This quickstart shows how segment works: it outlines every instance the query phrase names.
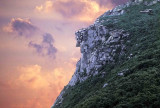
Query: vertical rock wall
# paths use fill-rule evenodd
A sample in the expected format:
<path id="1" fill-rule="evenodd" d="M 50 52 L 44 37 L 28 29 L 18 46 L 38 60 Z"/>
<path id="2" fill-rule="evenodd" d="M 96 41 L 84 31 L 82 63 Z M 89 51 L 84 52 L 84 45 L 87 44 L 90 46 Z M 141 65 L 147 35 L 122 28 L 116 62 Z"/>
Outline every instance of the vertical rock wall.
<path id="1" fill-rule="evenodd" d="M 85 29 L 82 29 L 76 32 L 76 38 L 77 42 L 76 46 L 79 47 L 80 47 L 81 53 L 81 57 L 76 66 L 76 70 L 73 76 L 68 85 L 72 86 L 76 84 L 77 82 L 81 82 L 85 80 L 92 75 L 94 75 L 98 74 L 98 69 L 100 68 L 107 63 L 112 63 L 115 61 L 114 59 L 116 55 L 117 54 L 121 55 L 124 54 L 125 49 L 125 45 L 123 44 L 125 41 L 125 39 L 130 35 L 123 30 L 113 30 L 105 27 L 101 25 L 92 25 Z"/>

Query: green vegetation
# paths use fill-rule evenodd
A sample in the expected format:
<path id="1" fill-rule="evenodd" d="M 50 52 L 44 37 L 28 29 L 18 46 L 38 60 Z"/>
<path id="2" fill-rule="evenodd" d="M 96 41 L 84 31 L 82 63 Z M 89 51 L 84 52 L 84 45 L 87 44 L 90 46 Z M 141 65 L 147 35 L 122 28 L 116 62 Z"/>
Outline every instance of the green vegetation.
<path id="1" fill-rule="evenodd" d="M 67 89 L 63 97 L 64 98 L 63 103 L 58 106 L 53 107 L 56 108 L 159 108 L 160 106 L 160 2 L 152 6 L 137 5 L 126 8 L 126 11 L 125 15 L 102 18 L 105 19 L 111 19 L 108 21 L 102 24 L 106 26 L 115 29 L 123 29 L 130 34 L 129 42 L 126 42 L 127 48 L 126 55 L 122 57 L 119 57 L 119 61 L 114 64 L 107 64 L 100 69 L 98 75 L 91 77 L 85 81 Z M 144 13 L 140 13 L 139 11 L 147 9 L 153 9 L 153 15 L 149 15 Z M 118 76 L 119 72 L 124 72 L 124 76 Z M 103 88 L 104 83 L 108 83 L 108 86 Z M 117 19 L 116 24 L 112 19 Z M 130 54 L 134 55 L 129 58 Z M 105 75 L 101 74 L 105 71 Z"/>

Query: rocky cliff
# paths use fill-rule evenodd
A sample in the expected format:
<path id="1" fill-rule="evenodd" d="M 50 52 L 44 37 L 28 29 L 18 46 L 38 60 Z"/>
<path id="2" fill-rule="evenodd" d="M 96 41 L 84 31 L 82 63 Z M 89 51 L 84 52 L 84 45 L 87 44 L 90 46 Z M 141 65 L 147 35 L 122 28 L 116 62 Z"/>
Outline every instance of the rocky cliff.
<path id="1" fill-rule="evenodd" d="M 101 20 L 99 19 L 108 16 L 116 16 L 124 14 L 125 12 L 124 8 L 128 7 L 131 5 L 139 5 L 144 0 L 132 0 L 132 1 L 125 3 L 127 4 L 117 6 L 117 7 L 104 13 L 100 18 L 97 18 L 93 25 L 91 25 L 87 28 L 80 29 L 80 30 L 75 33 L 76 38 L 77 42 L 76 47 L 80 47 L 81 55 L 81 57 L 76 66 L 76 70 L 73 76 L 68 85 L 74 86 L 77 82 L 81 82 L 85 80 L 92 75 L 94 75 L 98 74 L 98 69 L 99 69 L 104 65 L 107 63 L 114 63 L 117 55 L 121 55 L 125 54 L 125 48 L 126 46 L 122 43 L 126 42 L 127 37 L 129 37 L 129 33 L 128 33 L 122 29 L 115 29 L 101 25 L 103 24 L 104 20 L 99 21 Z"/>
<path id="2" fill-rule="evenodd" d="M 101 25 L 98 25 L 94 24 L 96 25 L 91 25 L 91 26 L 85 29 L 80 30 L 77 32 L 76 33 L 77 45 L 75 46 L 80 47 L 81 53 L 81 57 L 76 66 L 76 71 L 73 76 L 68 85 L 72 86 L 76 84 L 77 82 L 81 82 L 85 80 L 89 77 L 93 75 L 93 76 L 98 74 L 98 70 L 104 65 L 107 63 L 114 63 L 117 56 L 125 54 L 126 46 L 122 43 L 126 42 L 126 41 L 129 36 L 130 35 L 123 30 L 115 30 L 108 28 L 105 27 Z"/>
<path id="3" fill-rule="evenodd" d="M 126 46 L 132 43 L 131 42 L 130 37 L 131 39 L 133 34 L 126 29 L 122 27 L 118 26 L 119 18 L 118 20 L 117 16 L 123 16 L 123 14 L 127 14 L 129 10 L 128 8 L 135 6 L 143 5 L 146 7 L 141 9 L 144 9 L 139 11 L 140 14 L 145 14 L 150 15 L 153 13 L 153 9 L 149 9 L 151 8 L 148 6 L 152 6 L 160 2 L 159 0 L 131 0 L 125 4 L 121 5 L 118 6 L 113 9 L 106 12 L 95 21 L 94 24 L 89 26 L 89 27 L 78 30 L 75 34 L 77 42 L 76 47 L 80 47 L 81 55 L 81 57 L 76 66 L 76 70 L 69 83 L 62 91 L 58 98 L 57 98 L 53 107 L 54 108 L 56 108 L 56 106 L 60 106 L 63 102 L 65 96 L 64 96 L 67 90 L 72 87 L 87 80 L 91 77 L 93 77 L 97 75 L 105 76 L 107 72 L 103 71 L 102 71 L 104 67 L 111 64 L 116 66 L 116 64 L 121 62 L 121 58 L 122 60 L 124 56 L 126 61 L 127 60 L 137 55 L 132 52 L 128 52 L 129 46 Z M 126 68 L 128 69 L 124 69 L 118 73 L 118 76 L 122 76 L 130 69 Z M 104 83 L 102 88 L 105 88 L 108 84 L 109 83 Z M 138 43 L 134 45 L 138 46 Z M 60 107 L 64 108 L 64 105 Z M 113 26 L 117 25 L 117 27 Z"/>

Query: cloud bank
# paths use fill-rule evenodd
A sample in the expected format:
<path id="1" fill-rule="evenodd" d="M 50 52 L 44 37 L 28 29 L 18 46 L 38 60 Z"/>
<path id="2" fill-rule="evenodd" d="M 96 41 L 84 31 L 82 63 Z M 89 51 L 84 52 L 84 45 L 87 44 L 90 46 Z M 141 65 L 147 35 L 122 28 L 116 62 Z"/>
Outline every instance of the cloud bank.
<path id="1" fill-rule="evenodd" d="M 29 42 L 28 46 L 34 48 L 37 54 L 41 55 L 42 56 L 49 56 L 51 58 L 55 58 L 55 55 L 57 51 L 57 49 L 53 46 L 54 40 L 51 34 L 47 33 L 43 35 L 43 39 L 41 43 L 39 44 L 35 43 L 31 41 L 32 42 Z"/>
<path id="2" fill-rule="evenodd" d="M 83 22 L 93 21 L 97 16 L 101 14 L 106 10 L 110 9 L 112 6 L 113 8 L 112 4 L 107 3 L 107 7 L 100 7 L 100 6 L 96 1 L 92 0 L 49 0 L 51 1 L 47 1 L 43 4 L 39 6 L 36 6 L 36 9 L 38 12 L 45 13 L 60 15 L 61 17 L 61 19 L 72 20 L 85 21 Z"/>
<path id="3" fill-rule="evenodd" d="M 126 2 L 129 0 L 50 0 L 48 1 L 47 1 L 43 4 L 39 6 L 36 6 L 36 10 L 39 12 L 44 13 L 56 14 L 56 16 L 60 15 L 62 19 L 71 20 L 76 20 L 85 22 L 89 22 L 95 20 L 95 18 L 96 18 L 102 14 L 106 11 L 113 8 L 115 6 Z"/>
<path id="4" fill-rule="evenodd" d="M 47 71 L 46 70 L 44 71 L 41 66 L 36 64 L 37 65 L 18 66 L 17 69 L 16 74 L 14 77 L 14 79 L 10 79 L 7 81 L 6 81 L 3 83 L 0 82 L 0 87 L 2 83 L 2 85 L 0 95 L 1 95 L 0 102 L 1 107 L 6 108 L 50 108 L 50 107 L 53 103 L 53 102 L 56 98 L 60 92 L 68 82 L 68 80 L 67 75 L 70 73 L 71 69 L 67 70 L 67 74 L 65 69 L 58 67 L 53 70 Z M 4 95 L 5 93 L 5 97 Z"/>

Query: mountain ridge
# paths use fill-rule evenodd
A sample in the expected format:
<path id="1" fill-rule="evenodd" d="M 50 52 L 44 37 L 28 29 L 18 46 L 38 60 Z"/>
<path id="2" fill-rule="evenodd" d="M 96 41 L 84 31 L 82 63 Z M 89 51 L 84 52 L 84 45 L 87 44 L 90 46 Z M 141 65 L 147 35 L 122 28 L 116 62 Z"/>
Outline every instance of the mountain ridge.
<path id="1" fill-rule="evenodd" d="M 56 100 L 54 106 L 51 108 L 93 108 L 105 107 L 107 108 L 128 106 L 119 100 L 115 100 L 114 95 L 118 92 L 118 95 L 124 95 L 124 91 L 119 91 L 117 90 L 115 94 L 109 89 L 113 89 L 112 84 L 116 85 L 117 82 L 122 79 L 122 81 L 126 78 L 130 83 L 131 81 L 127 78 L 133 75 L 137 72 L 143 70 L 145 74 L 146 74 L 143 68 L 154 67 L 152 70 L 157 71 L 159 68 L 158 62 L 160 61 L 154 60 L 160 56 L 155 54 L 159 52 L 158 50 L 149 51 L 152 49 L 153 45 L 149 43 L 154 43 L 154 46 L 159 48 L 159 44 L 153 42 L 158 42 L 159 36 L 158 38 L 160 32 L 159 29 L 152 30 L 153 28 L 160 27 L 159 14 L 160 5 L 159 0 L 131 0 L 125 4 L 118 6 L 111 10 L 106 12 L 95 21 L 93 25 L 89 26 L 88 28 L 82 29 L 76 32 L 77 45 L 75 46 L 80 47 L 82 55 L 80 60 L 77 64 L 76 71 L 73 76 L 69 83 L 62 91 L 59 96 Z M 97 96 L 94 92 L 100 92 L 105 93 Z M 85 87 L 89 86 L 90 90 L 84 90 L 83 86 Z M 112 98 L 111 99 L 107 98 L 106 93 Z M 153 56 L 148 59 L 144 57 Z M 97 98 L 100 103 L 97 104 Z M 149 36 L 150 40 L 146 40 Z M 159 92 L 159 87 L 156 86 L 158 90 Z M 141 76 L 136 75 L 137 78 Z M 98 91 L 93 90 L 97 88 Z M 106 88 L 109 91 L 105 91 Z M 71 102 L 73 98 L 74 102 Z M 139 90 L 137 96 L 140 90 L 135 86 Z M 76 97 L 80 96 L 81 98 Z M 149 26 L 153 26 L 152 28 Z M 138 61 L 140 62 L 138 65 Z M 150 69 L 148 73 L 151 71 Z M 114 94 L 113 96 L 110 94 Z"/>

